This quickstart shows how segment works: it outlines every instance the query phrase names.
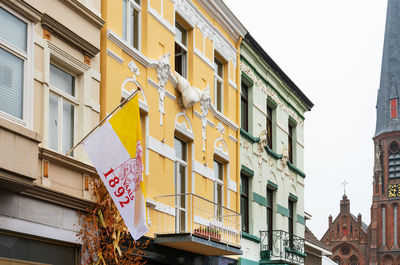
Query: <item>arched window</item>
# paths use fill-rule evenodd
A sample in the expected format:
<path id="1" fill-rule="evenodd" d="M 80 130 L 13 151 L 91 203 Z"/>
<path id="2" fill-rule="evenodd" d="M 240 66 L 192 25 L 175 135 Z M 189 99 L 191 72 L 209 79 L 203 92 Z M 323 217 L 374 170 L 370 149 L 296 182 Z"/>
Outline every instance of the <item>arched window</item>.
<path id="1" fill-rule="evenodd" d="M 353 256 L 350 258 L 350 263 L 348 264 L 353 265 L 359 265 L 359 261 L 357 257 Z"/>
<path id="2" fill-rule="evenodd" d="M 389 147 L 389 160 L 388 164 L 389 170 L 389 178 L 393 178 L 400 177 L 400 150 L 399 146 L 397 142 L 392 142 Z"/>
<path id="3" fill-rule="evenodd" d="M 333 260 L 334 262 L 340 265 L 342 264 L 342 262 L 340 258 L 339 257 L 335 257 Z"/>

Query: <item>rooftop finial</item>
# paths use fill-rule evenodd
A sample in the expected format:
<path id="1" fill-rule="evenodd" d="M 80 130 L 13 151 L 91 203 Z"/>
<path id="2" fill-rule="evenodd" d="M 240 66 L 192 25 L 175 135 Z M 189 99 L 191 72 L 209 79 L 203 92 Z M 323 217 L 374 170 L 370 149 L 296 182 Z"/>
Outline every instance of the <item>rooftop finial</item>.
<path id="1" fill-rule="evenodd" d="M 344 186 L 344 195 L 346 195 L 346 186 L 348 183 L 344 180 L 345 181 L 341 184 Z"/>

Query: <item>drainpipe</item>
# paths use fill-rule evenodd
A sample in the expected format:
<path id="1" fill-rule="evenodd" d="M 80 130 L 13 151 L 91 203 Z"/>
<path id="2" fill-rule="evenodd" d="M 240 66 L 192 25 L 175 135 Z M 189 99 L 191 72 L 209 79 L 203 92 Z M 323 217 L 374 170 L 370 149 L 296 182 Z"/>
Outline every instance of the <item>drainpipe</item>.
<path id="1" fill-rule="evenodd" d="M 237 188 L 237 193 L 236 208 L 239 213 L 240 213 L 240 196 L 238 196 L 240 193 L 240 83 L 241 85 L 240 79 L 241 75 L 240 74 L 240 48 L 243 37 L 241 35 L 237 44 L 237 66 L 236 73 L 237 95 L 237 119 L 236 121 L 239 127 L 236 134 L 237 140 L 236 149 L 237 163 L 237 174 L 236 178 Z M 240 231 L 241 227 L 238 227 L 239 231 Z M 239 219 L 239 225 L 241 220 L 242 219 Z"/>

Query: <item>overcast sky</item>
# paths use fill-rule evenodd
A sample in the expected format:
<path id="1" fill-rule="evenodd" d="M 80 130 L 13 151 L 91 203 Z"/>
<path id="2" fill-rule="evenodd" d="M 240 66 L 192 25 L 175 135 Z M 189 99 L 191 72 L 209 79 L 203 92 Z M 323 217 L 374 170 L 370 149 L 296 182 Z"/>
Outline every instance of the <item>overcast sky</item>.
<path id="1" fill-rule="evenodd" d="M 306 175 L 305 200 L 305 210 L 312 215 L 312 220 L 306 223 L 320 240 L 327 229 L 329 213 L 335 218 L 339 212 L 340 200 L 343 194 L 343 180 L 348 182 L 346 193 L 351 202 L 351 212 L 356 215 L 361 212 L 364 221 L 369 225 L 372 196 L 373 152 L 373 137 L 376 119 L 376 100 L 379 84 L 387 1 L 382 0 L 224 0 L 251 34 L 282 69 L 297 85 L 315 105 L 311 112 L 305 114 L 305 171 Z"/>

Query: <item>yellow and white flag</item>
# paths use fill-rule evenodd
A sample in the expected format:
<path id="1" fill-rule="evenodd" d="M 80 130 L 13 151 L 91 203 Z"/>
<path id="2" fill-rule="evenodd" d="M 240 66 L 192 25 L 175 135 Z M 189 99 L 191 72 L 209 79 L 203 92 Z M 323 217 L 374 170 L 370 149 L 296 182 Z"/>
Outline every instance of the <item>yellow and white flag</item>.
<path id="1" fill-rule="evenodd" d="M 144 188 L 143 175 L 143 166 L 142 157 L 143 151 L 141 145 L 141 131 L 138 95 L 135 95 L 132 99 L 123 106 L 120 111 L 109 119 L 83 142 L 84 148 L 118 209 L 133 239 L 137 240 L 147 232 Z"/>

